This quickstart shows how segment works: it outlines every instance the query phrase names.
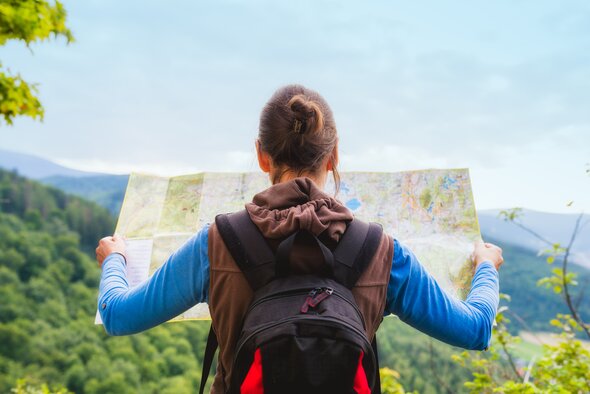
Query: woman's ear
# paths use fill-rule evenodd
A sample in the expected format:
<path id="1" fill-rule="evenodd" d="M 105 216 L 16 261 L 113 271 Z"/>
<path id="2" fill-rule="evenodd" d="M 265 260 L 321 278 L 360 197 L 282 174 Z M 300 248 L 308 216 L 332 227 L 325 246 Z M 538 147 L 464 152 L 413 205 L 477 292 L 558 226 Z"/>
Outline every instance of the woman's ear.
<path id="1" fill-rule="evenodd" d="M 333 171 L 334 168 L 337 167 L 339 158 L 338 155 L 338 144 L 337 142 L 330 156 L 330 160 L 327 160 L 326 170 L 329 171 Z"/>
<path id="2" fill-rule="evenodd" d="M 257 155 L 259 166 L 262 171 L 266 173 L 270 173 L 270 161 L 271 163 L 270 157 L 267 153 L 262 150 L 259 139 L 255 141 Z"/>

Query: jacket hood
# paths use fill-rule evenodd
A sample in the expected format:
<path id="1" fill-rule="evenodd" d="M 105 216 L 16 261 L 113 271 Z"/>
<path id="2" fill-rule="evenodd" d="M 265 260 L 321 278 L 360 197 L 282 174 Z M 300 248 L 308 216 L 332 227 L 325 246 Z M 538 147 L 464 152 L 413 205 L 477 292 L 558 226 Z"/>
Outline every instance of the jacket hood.
<path id="1" fill-rule="evenodd" d="M 257 226 L 265 237 L 272 239 L 284 238 L 299 229 L 304 229 L 317 236 L 321 236 L 337 242 L 345 231 L 347 223 L 353 219 L 352 213 L 340 202 L 319 189 L 315 183 L 309 178 L 296 178 L 290 181 L 274 185 L 260 193 L 256 194 L 251 203 L 246 204 L 246 208 L 252 220 Z"/>

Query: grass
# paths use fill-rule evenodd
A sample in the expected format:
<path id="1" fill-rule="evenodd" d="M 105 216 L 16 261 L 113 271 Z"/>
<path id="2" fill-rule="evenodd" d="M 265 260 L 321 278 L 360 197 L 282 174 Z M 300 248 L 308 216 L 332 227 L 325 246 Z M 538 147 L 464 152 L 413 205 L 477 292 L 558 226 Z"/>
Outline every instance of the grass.
<path id="1" fill-rule="evenodd" d="M 519 335 L 522 341 L 514 346 L 512 352 L 516 358 L 528 363 L 533 357 L 536 359 L 540 358 L 543 354 L 543 344 L 555 346 L 562 340 L 555 333 L 541 332 L 536 332 L 534 333 L 525 331 L 521 331 Z M 583 346 L 590 349 L 590 341 L 581 340 Z"/>
<path id="2" fill-rule="evenodd" d="M 543 346 L 539 344 L 525 341 L 524 340 L 513 347 L 513 353 L 515 357 L 527 363 L 533 358 L 538 359 L 542 356 L 543 352 Z"/>

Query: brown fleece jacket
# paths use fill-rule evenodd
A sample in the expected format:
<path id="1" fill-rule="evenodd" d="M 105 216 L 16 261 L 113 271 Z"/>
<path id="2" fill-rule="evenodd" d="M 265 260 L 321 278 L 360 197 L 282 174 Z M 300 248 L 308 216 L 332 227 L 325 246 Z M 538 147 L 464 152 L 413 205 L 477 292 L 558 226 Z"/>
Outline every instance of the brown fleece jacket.
<path id="1" fill-rule="evenodd" d="M 256 195 L 246 208 L 252 220 L 267 239 L 272 248 L 276 248 L 283 239 L 298 230 L 305 229 L 317 236 L 330 248 L 335 246 L 346 229 L 346 225 L 353 217 L 350 211 L 338 201 L 322 191 L 308 178 L 297 178 L 288 182 L 277 184 Z M 227 392 L 230 383 L 235 346 L 239 336 L 244 315 L 251 301 L 253 293 L 246 280 L 225 245 L 214 223 L 209 230 L 209 250 L 210 272 L 209 304 L 213 326 L 219 342 L 219 352 L 217 371 L 211 392 L 216 394 Z M 382 319 L 393 255 L 393 240 L 384 234 L 380 245 L 372 260 L 352 291 L 365 320 L 368 338 L 372 339 Z M 301 245 L 292 253 L 292 271 L 304 273 L 318 272 L 323 260 L 318 251 L 310 246 Z"/>

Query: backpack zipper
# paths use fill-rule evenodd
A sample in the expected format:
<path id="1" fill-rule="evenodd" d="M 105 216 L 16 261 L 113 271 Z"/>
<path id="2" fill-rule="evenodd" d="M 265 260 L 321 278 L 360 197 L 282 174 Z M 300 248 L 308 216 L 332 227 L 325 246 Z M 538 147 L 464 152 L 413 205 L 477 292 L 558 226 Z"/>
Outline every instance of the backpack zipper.
<path id="1" fill-rule="evenodd" d="M 279 293 L 272 295 L 274 296 L 264 297 L 251 304 L 248 309 L 245 315 L 246 316 L 257 306 L 263 303 L 274 299 L 288 297 L 298 295 L 304 295 L 309 293 L 309 290 L 296 289 Z"/>
<path id="2" fill-rule="evenodd" d="M 311 290 L 306 298 L 304 304 L 300 308 L 300 313 L 304 314 L 308 312 L 309 308 L 314 308 L 320 304 L 324 300 L 334 293 L 334 289 L 327 287 L 319 287 Z"/>
<path id="3" fill-rule="evenodd" d="M 280 298 L 298 295 L 302 295 L 307 294 L 312 297 L 316 294 L 311 294 L 319 289 L 328 289 L 333 291 L 329 295 L 334 295 L 339 298 L 346 302 L 354 308 L 362 324 L 363 327 L 366 331 L 366 326 L 365 321 L 361 312 L 357 305 L 356 305 L 345 297 L 340 294 L 332 288 L 326 287 L 316 287 L 310 291 L 298 289 L 284 292 L 276 294 L 270 297 L 265 297 L 258 300 L 254 303 L 250 305 L 245 315 L 246 316 L 257 306 L 265 302 Z"/>

